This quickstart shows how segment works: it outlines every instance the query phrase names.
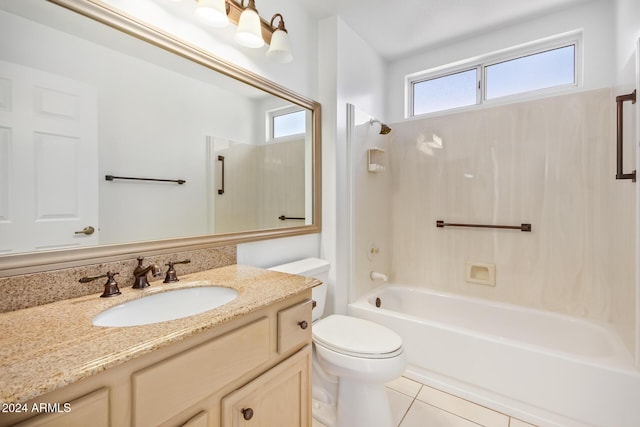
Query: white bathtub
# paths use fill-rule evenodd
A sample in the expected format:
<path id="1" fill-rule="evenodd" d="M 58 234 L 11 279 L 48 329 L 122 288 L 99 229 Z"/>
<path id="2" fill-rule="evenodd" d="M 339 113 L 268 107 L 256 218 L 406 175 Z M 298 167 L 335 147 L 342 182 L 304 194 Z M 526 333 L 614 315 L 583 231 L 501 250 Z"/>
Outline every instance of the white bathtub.
<path id="1" fill-rule="evenodd" d="M 349 305 L 349 314 L 377 322 L 394 330 L 402 336 L 409 363 L 406 375 L 421 382 L 541 426 L 573 426 L 640 427 L 640 373 L 634 367 L 633 359 L 611 327 L 568 316 L 506 304 L 396 285 L 389 285 L 378 288 Z M 376 298 L 381 300 L 380 309 L 375 306 Z"/>

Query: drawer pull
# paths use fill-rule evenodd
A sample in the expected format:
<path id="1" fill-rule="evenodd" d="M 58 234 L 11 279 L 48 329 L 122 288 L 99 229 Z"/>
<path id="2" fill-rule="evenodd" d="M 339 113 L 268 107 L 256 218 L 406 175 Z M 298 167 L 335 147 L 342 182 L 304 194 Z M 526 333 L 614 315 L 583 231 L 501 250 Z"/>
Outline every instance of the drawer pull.
<path id="1" fill-rule="evenodd" d="M 298 323 L 298 324 L 302 330 L 307 329 L 308 325 L 308 322 L 304 320 L 299 322 Z"/>
<path id="2" fill-rule="evenodd" d="M 245 420 L 249 420 L 253 417 L 254 413 L 252 409 L 253 408 L 242 408 L 241 411 Z"/>

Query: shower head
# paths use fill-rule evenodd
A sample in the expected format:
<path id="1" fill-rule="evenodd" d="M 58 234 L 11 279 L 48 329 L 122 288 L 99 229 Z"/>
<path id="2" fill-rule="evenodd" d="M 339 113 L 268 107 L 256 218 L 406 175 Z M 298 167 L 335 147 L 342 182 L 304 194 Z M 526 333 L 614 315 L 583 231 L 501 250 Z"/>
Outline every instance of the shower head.
<path id="1" fill-rule="evenodd" d="M 391 132 L 392 129 L 390 127 L 376 119 L 372 119 L 374 118 L 370 119 L 370 125 L 373 125 L 374 123 L 378 123 L 382 126 L 381 127 L 379 134 L 384 135 L 385 135 Z"/>

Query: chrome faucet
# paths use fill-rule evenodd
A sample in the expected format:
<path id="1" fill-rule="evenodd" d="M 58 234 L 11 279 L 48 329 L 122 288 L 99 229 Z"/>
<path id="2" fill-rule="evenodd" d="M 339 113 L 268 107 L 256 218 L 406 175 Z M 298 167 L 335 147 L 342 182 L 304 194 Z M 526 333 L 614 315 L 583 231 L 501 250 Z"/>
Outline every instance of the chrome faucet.
<path id="1" fill-rule="evenodd" d="M 160 267 L 156 264 L 152 264 L 144 268 L 142 264 L 144 257 L 137 257 L 138 265 L 133 271 L 134 279 L 133 289 L 142 289 L 150 286 L 147 277 L 148 272 L 151 271 L 154 277 L 160 277 L 161 273 Z"/>

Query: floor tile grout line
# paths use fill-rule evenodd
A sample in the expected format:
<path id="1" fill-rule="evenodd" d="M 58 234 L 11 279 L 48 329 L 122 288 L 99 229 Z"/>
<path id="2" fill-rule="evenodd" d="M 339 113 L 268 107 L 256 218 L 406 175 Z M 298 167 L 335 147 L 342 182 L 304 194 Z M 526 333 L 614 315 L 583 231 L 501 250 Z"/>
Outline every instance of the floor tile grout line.
<path id="1" fill-rule="evenodd" d="M 417 399 L 417 397 L 424 386 L 423 384 L 420 384 L 420 386 L 415 394 L 412 398 L 412 400 L 406 411 L 405 411 L 398 424 L 397 427 L 401 427 L 402 423 L 408 414 L 411 408 Z M 406 396 L 410 397 L 412 396 L 402 393 Z"/>
<path id="2" fill-rule="evenodd" d="M 408 414 L 409 412 L 416 400 L 416 398 L 413 398 L 412 402 L 404 413 L 400 420 L 400 421 L 397 426 L 397 427 L 401 427 L 402 425 L 402 423 Z"/>
<path id="3" fill-rule="evenodd" d="M 420 402 L 459 418 L 477 425 L 481 427 L 488 427 L 476 421 L 470 419 L 460 414 L 451 411 L 418 398 L 424 387 L 431 387 L 424 384 L 420 384 L 420 387 L 417 392 L 413 398 L 412 402 L 407 410 L 403 416 L 401 421 L 398 427 L 400 427 L 402 422 L 406 417 L 409 411 L 415 402 L 416 400 Z M 443 391 L 436 388 L 434 389 L 442 392 L 453 398 L 459 399 L 474 405 L 476 405 L 505 416 L 507 417 L 507 427 L 510 427 L 512 417 L 499 411 L 496 411 L 483 405 L 478 404 L 472 401 Z"/>
<path id="4" fill-rule="evenodd" d="M 508 422 L 507 427 L 510 427 L 511 421 L 514 417 L 508 414 L 489 407 L 465 398 L 453 394 L 425 384 L 422 384 L 422 386 L 415 398 L 421 402 L 449 413 L 458 417 L 481 426 L 483 425 L 475 421 L 469 419 L 461 415 L 435 405 L 419 398 L 420 391 L 425 387 L 431 388 L 447 395 L 455 399 L 459 399 L 472 405 L 474 405 L 504 416 L 506 417 Z"/>

